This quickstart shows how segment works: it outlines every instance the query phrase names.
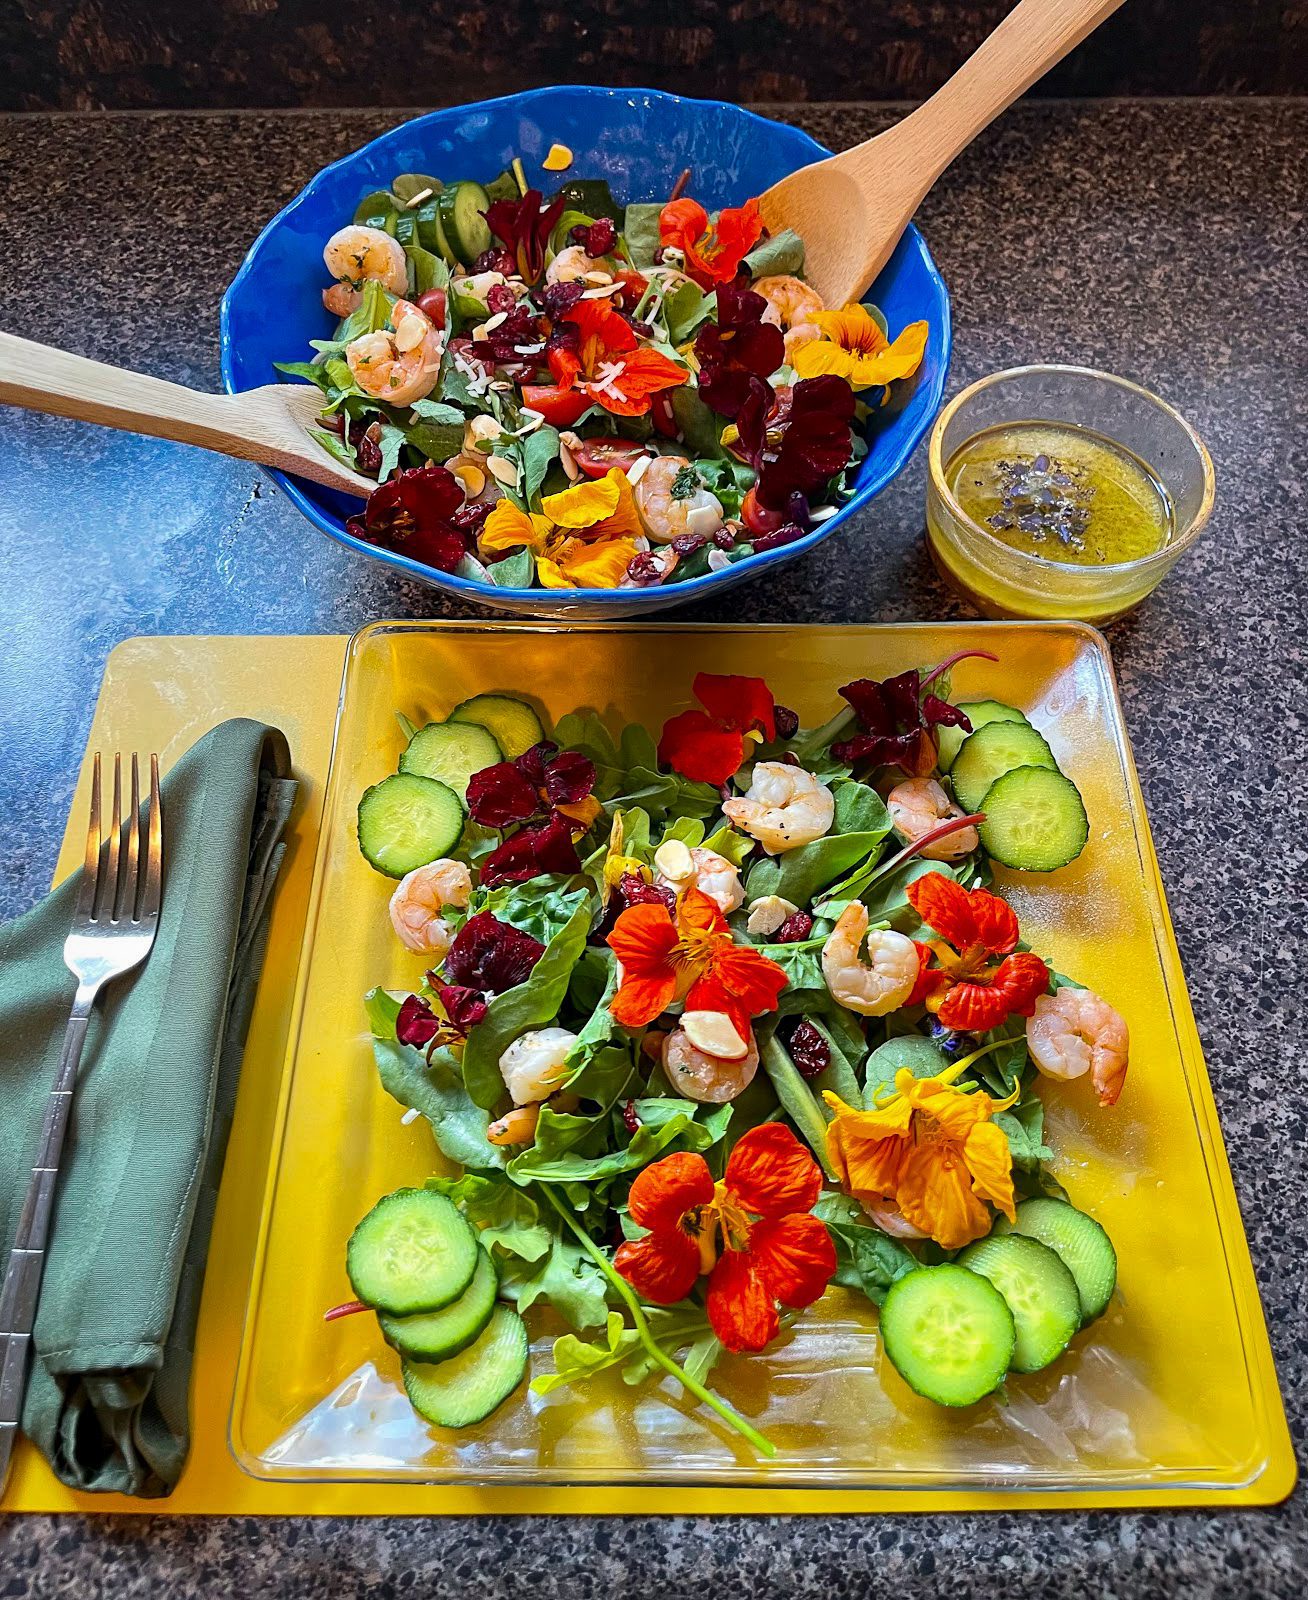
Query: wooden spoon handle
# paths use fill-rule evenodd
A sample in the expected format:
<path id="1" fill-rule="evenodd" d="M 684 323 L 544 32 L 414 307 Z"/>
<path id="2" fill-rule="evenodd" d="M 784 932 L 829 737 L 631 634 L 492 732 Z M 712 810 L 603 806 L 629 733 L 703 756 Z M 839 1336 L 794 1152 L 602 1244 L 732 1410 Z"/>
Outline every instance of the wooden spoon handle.
<path id="1" fill-rule="evenodd" d="M 921 181 L 920 194 L 925 194 L 940 174 L 981 131 L 1118 8 L 1124 0 L 1021 0 L 947 82 L 894 130 L 913 145 Z"/>
<path id="2" fill-rule="evenodd" d="M 199 446 L 252 460 L 262 460 L 263 442 L 258 424 L 232 396 L 203 393 L 148 375 L 115 367 L 0 331 L 0 402 Z"/>

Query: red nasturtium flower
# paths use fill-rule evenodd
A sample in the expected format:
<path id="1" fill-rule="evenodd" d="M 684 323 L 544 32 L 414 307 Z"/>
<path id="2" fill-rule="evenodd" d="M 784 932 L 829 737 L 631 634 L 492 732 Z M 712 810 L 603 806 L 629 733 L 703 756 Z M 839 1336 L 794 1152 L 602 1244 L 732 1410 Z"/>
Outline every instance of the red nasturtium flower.
<path id="1" fill-rule="evenodd" d="M 988 651 L 959 652 L 922 677 L 916 669 L 880 681 L 861 679 L 844 686 L 838 692 L 854 710 L 861 731 L 848 740 L 833 745 L 832 754 L 841 762 L 900 767 L 910 778 L 930 775 L 937 766 L 938 750 L 934 729 L 939 726 L 956 726 L 970 733 L 971 724 L 965 713 L 930 691 L 929 685 L 948 671 L 958 660 L 971 656 L 998 659 Z"/>
<path id="2" fill-rule="evenodd" d="M 709 288 L 734 279 L 744 258 L 758 241 L 764 229 L 756 198 L 748 200 L 743 207 L 723 209 L 712 226 L 704 207 L 694 200 L 682 198 L 668 203 L 661 211 L 659 221 L 661 245 L 682 250 L 687 273 L 703 287 Z"/>
<path id="3" fill-rule="evenodd" d="M 705 709 L 691 709 L 666 721 L 658 747 L 659 760 L 688 779 L 720 786 L 736 773 L 745 758 L 747 735 L 758 734 L 770 741 L 776 736 L 774 699 L 764 680 L 740 675 L 697 673 L 692 691 Z"/>
<path id="4" fill-rule="evenodd" d="M 480 869 L 481 882 L 490 886 L 525 880 L 541 873 L 571 873 L 581 869 L 573 838 L 585 832 L 601 812 L 592 792 L 597 778 L 593 763 L 576 751 L 559 751 L 555 744 L 545 740 L 511 762 L 500 762 L 471 776 L 466 797 L 470 817 L 483 826 L 503 829 L 517 823 L 523 824 L 487 857 Z"/>
<path id="5" fill-rule="evenodd" d="M 677 1152 L 640 1171 L 629 1194 L 631 1220 L 649 1230 L 644 1238 L 623 1243 L 615 1253 L 614 1267 L 648 1301 L 666 1306 L 687 1298 L 700 1275 L 707 1274 L 706 1307 L 711 1327 L 726 1348 L 734 1352 L 762 1350 L 779 1332 L 777 1302 L 797 1310 L 820 1298 L 837 1267 L 835 1249 L 825 1225 L 810 1213 L 823 1185 L 818 1164 L 787 1128 L 772 1122 L 746 1132 L 731 1151 L 722 1182 L 715 1183 L 701 1155 Z"/>
<path id="6" fill-rule="evenodd" d="M 737 415 L 738 449 L 759 474 L 754 491 L 760 503 L 769 509 L 796 516 L 795 497 L 808 497 L 821 489 L 850 462 L 855 400 L 853 390 L 843 377 L 829 375 L 799 381 L 790 388 L 773 391 L 764 380 L 754 379 Z"/>
<path id="7" fill-rule="evenodd" d="M 529 188 L 518 201 L 505 199 L 492 202 L 484 216 L 492 234 L 502 241 L 514 258 L 517 271 L 526 283 L 535 284 L 544 271 L 546 249 L 555 225 L 566 204 L 565 196 L 559 196 L 542 210 L 542 192 Z"/>
<path id="8" fill-rule="evenodd" d="M 905 1005 L 924 1004 L 946 1027 L 963 1032 L 984 1033 L 1002 1025 L 1011 1015 L 1032 1016 L 1037 998 L 1048 990 L 1049 972 L 1043 960 L 1033 953 L 1015 951 L 1020 936 L 1017 916 L 1005 901 L 984 889 L 965 890 L 950 877 L 932 871 L 908 885 L 905 894 L 918 915 L 939 937 L 918 946 L 922 961 L 917 982 Z"/>
<path id="9" fill-rule="evenodd" d="M 630 324 L 605 300 L 582 298 L 560 315 L 559 327 L 576 329 L 576 339 L 551 340 L 545 356 L 559 391 L 577 390 L 614 415 L 643 415 L 649 411 L 653 394 L 679 386 L 687 380 L 687 370 L 649 346 L 641 346 Z"/>
<path id="10" fill-rule="evenodd" d="M 788 981 L 785 972 L 753 946 L 737 945 L 718 905 L 699 889 L 691 887 L 678 899 L 674 913 L 661 903 L 633 904 L 620 914 L 607 940 L 622 966 L 622 980 L 609 1008 L 622 1026 L 636 1029 L 653 1021 L 674 1002 L 683 1001 L 687 1010 L 710 1010 L 728 1015 L 742 1040 L 748 1040 L 751 1018 L 774 1008 Z"/>
<path id="11" fill-rule="evenodd" d="M 784 337 L 780 327 L 761 321 L 768 304 L 761 294 L 724 284 L 717 290 L 717 320 L 705 323 L 695 341 L 695 355 L 699 368 L 698 386 L 701 397 L 712 410 L 733 419 L 737 417 L 752 389 L 754 380 L 764 381 L 784 363 Z"/>
<path id="12" fill-rule="evenodd" d="M 400 553 L 441 571 L 454 572 L 468 550 L 467 534 L 450 520 L 464 504 L 464 490 L 445 466 L 434 465 L 395 473 L 369 495 L 362 513 L 346 520 L 347 531 L 363 541 Z"/>

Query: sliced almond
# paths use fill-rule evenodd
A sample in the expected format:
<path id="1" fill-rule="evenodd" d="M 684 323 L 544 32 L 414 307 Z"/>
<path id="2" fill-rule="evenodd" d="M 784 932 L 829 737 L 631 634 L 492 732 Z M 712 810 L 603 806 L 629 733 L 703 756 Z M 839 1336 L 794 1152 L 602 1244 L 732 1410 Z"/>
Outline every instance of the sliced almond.
<path id="1" fill-rule="evenodd" d="M 407 353 L 420 345 L 428 332 L 424 317 L 420 315 L 410 315 L 403 318 L 396 329 L 394 339 L 396 349 L 401 353 Z"/>
<path id="2" fill-rule="evenodd" d="M 591 269 L 582 274 L 582 281 L 592 285 L 608 285 L 614 282 L 612 274 L 602 269 Z"/>
<path id="3" fill-rule="evenodd" d="M 488 334 L 498 328 L 507 320 L 508 314 L 505 310 L 491 315 L 482 326 L 486 334 Z"/>
<path id="4" fill-rule="evenodd" d="M 435 191 L 429 186 L 422 189 L 405 203 L 405 209 L 413 209 L 419 206 L 432 197 Z"/>
<path id="5" fill-rule="evenodd" d="M 775 895 L 768 895 L 754 900 L 750 904 L 746 930 L 752 935 L 766 937 L 777 931 L 792 914 L 799 910 L 797 906 L 783 897 Z"/>
<path id="6" fill-rule="evenodd" d="M 627 470 L 628 481 L 633 488 L 639 483 L 649 468 L 654 458 L 648 455 L 643 455 L 634 461 Z"/>
<path id="7" fill-rule="evenodd" d="M 487 326 L 485 323 L 474 326 L 472 337 L 474 342 L 484 342 L 490 337 Z"/>
<path id="8" fill-rule="evenodd" d="M 476 499 L 485 488 L 486 474 L 477 467 L 470 464 L 466 464 L 454 469 L 453 474 L 464 490 L 465 496 L 469 499 Z"/>
<path id="9" fill-rule="evenodd" d="M 689 849 L 681 840 L 668 840 L 659 846 L 654 855 L 654 864 L 659 874 L 673 884 L 681 884 L 694 877 L 695 865 Z"/>
<path id="10" fill-rule="evenodd" d="M 695 1049 L 721 1060 L 740 1060 L 747 1056 L 749 1049 L 748 1041 L 741 1038 L 730 1018 L 721 1012 L 701 1010 L 685 1012 L 681 1019 L 681 1029 Z"/>
<path id="11" fill-rule="evenodd" d="M 504 457 L 492 454 L 487 457 L 487 471 L 502 485 L 511 487 L 516 484 L 518 475 L 516 467 Z"/>
<path id="12" fill-rule="evenodd" d="M 559 459 L 564 471 L 570 482 L 575 482 L 580 476 L 580 470 L 571 451 L 566 444 L 561 441 L 559 449 Z"/>

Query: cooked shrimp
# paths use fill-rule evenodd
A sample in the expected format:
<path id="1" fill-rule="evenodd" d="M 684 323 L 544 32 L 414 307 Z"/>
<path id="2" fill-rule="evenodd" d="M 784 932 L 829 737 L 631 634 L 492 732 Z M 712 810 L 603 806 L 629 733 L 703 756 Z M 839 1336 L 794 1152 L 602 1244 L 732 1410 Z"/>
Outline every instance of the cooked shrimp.
<path id="1" fill-rule="evenodd" d="M 397 406 L 409 405 L 430 393 L 437 382 L 444 336 L 416 305 L 401 299 L 392 307 L 391 318 L 393 331 L 381 330 L 360 336 L 346 347 L 346 358 L 357 385 L 369 394 Z"/>
<path id="2" fill-rule="evenodd" d="M 751 287 L 768 302 L 768 308 L 763 314 L 762 321 L 782 328 L 785 334 L 785 355 L 788 362 L 800 346 L 821 337 L 821 329 L 812 322 L 813 315 L 826 309 L 823 300 L 816 290 L 796 277 L 785 275 L 775 275 L 760 279 Z"/>
<path id="3" fill-rule="evenodd" d="M 533 1143 L 544 1102 L 534 1102 L 523 1106 L 517 1106 L 503 1117 L 490 1123 L 486 1136 L 488 1143 L 498 1146 Z M 562 1113 L 575 1110 L 580 1103 L 576 1095 L 560 1094 L 552 1097 L 549 1102 L 551 1109 Z"/>
<path id="4" fill-rule="evenodd" d="M 726 916 L 744 904 L 745 894 L 737 868 L 728 860 L 716 852 L 702 847 L 687 848 L 681 841 L 668 841 L 655 852 L 656 886 L 672 888 L 678 895 L 689 887 L 696 887 L 716 903 Z"/>
<path id="5" fill-rule="evenodd" d="M 564 1028 L 553 1026 L 526 1032 L 510 1044 L 500 1057 L 498 1069 L 516 1106 L 523 1106 L 547 1099 L 567 1076 L 566 1060 L 578 1037 Z"/>
<path id="6" fill-rule="evenodd" d="M 1029 1052 L 1039 1071 L 1046 1076 L 1066 1080 L 1078 1078 L 1089 1071 L 1101 1105 L 1112 1106 L 1119 1098 L 1128 1067 L 1129 1037 L 1127 1025 L 1118 1012 L 1090 990 L 1062 987 L 1053 996 L 1043 995 L 1036 1000 L 1034 1014 L 1026 1021 L 1026 1035 Z"/>
<path id="7" fill-rule="evenodd" d="M 329 239 L 323 253 L 324 262 L 336 283 L 323 292 L 323 303 L 334 315 L 347 316 L 360 305 L 362 284 L 370 280 L 377 281 L 392 294 L 403 296 L 408 288 L 407 259 L 402 246 L 388 234 L 378 229 L 357 225 L 350 225 L 341 229 Z"/>
<path id="8" fill-rule="evenodd" d="M 884 1016 L 903 1005 L 916 984 L 920 962 L 914 941 L 893 930 L 869 928 L 868 910 L 860 901 L 850 902 L 821 949 L 822 972 L 831 996 L 849 1009 L 866 1016 Z"/>
<path id="9" fill-rule="evenodd" d="M 612 281 L 612 274 L 601 259 L 591 258 L 580 244 L 564 248 L 555 256 L 546 269 L 545 280 L 547 284 L 572 282 L 580 280 L 590 273 L 602 273 L 607 281 Z"/>
<path id="10" fill-rule="evenodd" d="M 771 761 L 754 765 L 750 786 L 742 798 L 727 799 L 722 808 L 729 820 L 758 840 L 769 854 L 778 854 L 808 843 L 827 834 L 834 820 L 834 800 L 830 789 L 816 777 L 801 767 Z"/>
<path id="11" fill-rule="evenodd" d="M 896 1206 L 890 1202 L 876 1204 L 863 1200 L 863 1208 L 877 1227 L 893 1238 L 904 1240 L 922 1240 L 929 1236 L 905 1218 Z"/>
<path id="12" fill-rule="evenodd" d="M 447 953 L 455 932 L 441 914 L 448 907 L 465 908 L 472 892 L 471 873 L 466 864 L 445 857 L 409 872 L 400 882 L 390 900 L 390 917 L 396 933 L 404 945 L 411 950 L 429 953 L 439 960 Z"/>
<path id="13" fill-rule="evenodd" d="M 702 534 L 710 536 L 723 526 L 723 509 L 719 501 L 702 485 L 689 459 L 676 455 L 662 455 L 654 458 L 637 483 L 635 497 L 638 511 L 649 538 L 656 544 L 667 544 L 685 534 Z"/>
<path id="14" fill-rule="evenodd" d="M 931 778 L 913 778 L 896 785 L 887 795 L 887 804 L 895 830 L 904 841 L 911 844 L 951 817 L 959 817 L 965 814 L 949 797 L 938 782 Z M 918 853 L 925 859 L 943 861 L 957 860 L 977 849 L 980 841 L 975 827 L 966 827 L 925 847 Z"/>
<path id="15" fill-rule="evenodd" d="M 751 1029 L 748 1041 L 740 1041 L 729 1019 L 718 1013 L 687 1013 L 677 1027 L 664 1038 L 662 1062 L 670 1084 L 677 1093 L 700 1103 L 721 1104 L 734 1099 L 746 1089 L 755 1077 L 759 1062 L 757 1043 Z M 715 1028 L 706 1021 L 710 1018 L 725 1026 L 737 1045 L 743 1045 L 743 1054 L 733 1057 L 710 1054 L 693 1042 L 688 1027 L 699 1037 L 715 1041 Z"/>

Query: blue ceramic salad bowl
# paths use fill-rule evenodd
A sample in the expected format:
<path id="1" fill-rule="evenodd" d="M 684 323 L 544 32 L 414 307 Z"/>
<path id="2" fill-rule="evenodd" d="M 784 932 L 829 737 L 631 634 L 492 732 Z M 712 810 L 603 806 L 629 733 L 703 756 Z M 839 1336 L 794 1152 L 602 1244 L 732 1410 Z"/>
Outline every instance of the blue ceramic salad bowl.
<path id="1" fill-rule="evenodd" d="M 309 339 L 330 337 L 336 321 L 321 305 L 323 243 L 351 216 L 361 195 L 388 184 L 395 173 L 412 170 L 473 176 L 493 175 L 519 155 L 531 181 L 547 191 L 557 183 L 539 164 L 555 140 L 573 149 L 573 175 L 605 177 L 620 201 L 662 199 L 683 167 L 692 169 L 692 194 L 710 209 L 741 203 L 795 169 L 830 153 L 802 131 L 724 103 L 695 100 L 652 91 L 569 86 L 539 90 L 428 114 L 396 128 L 322 170 L 259 234 L 222 300 L 221 367 L 224 387 L 233 394 L 277 380 L 274 362 L 305 358 Z M 452 595 L 518 613 L 579 620 L 654 612 L 728 588 L 795 559 L 833 534 L 899 473 L 928 429 L 941 402 L 951 347 L 950 304 L 945 286 L 920 233 L 911 226 L 870 293 L 894 329 L 921 318 L 930 324 L 925 356 L 903 409 L 874 422 L 851 500 L 801 539 L 698 577 L 665 586 L 611 590 L 514 589 L 448 574 L 350 536 L 344 520 L 359 509 L 359 501 L 276 471 L 270 476 L 321 531 L 358 552 Z"/>

